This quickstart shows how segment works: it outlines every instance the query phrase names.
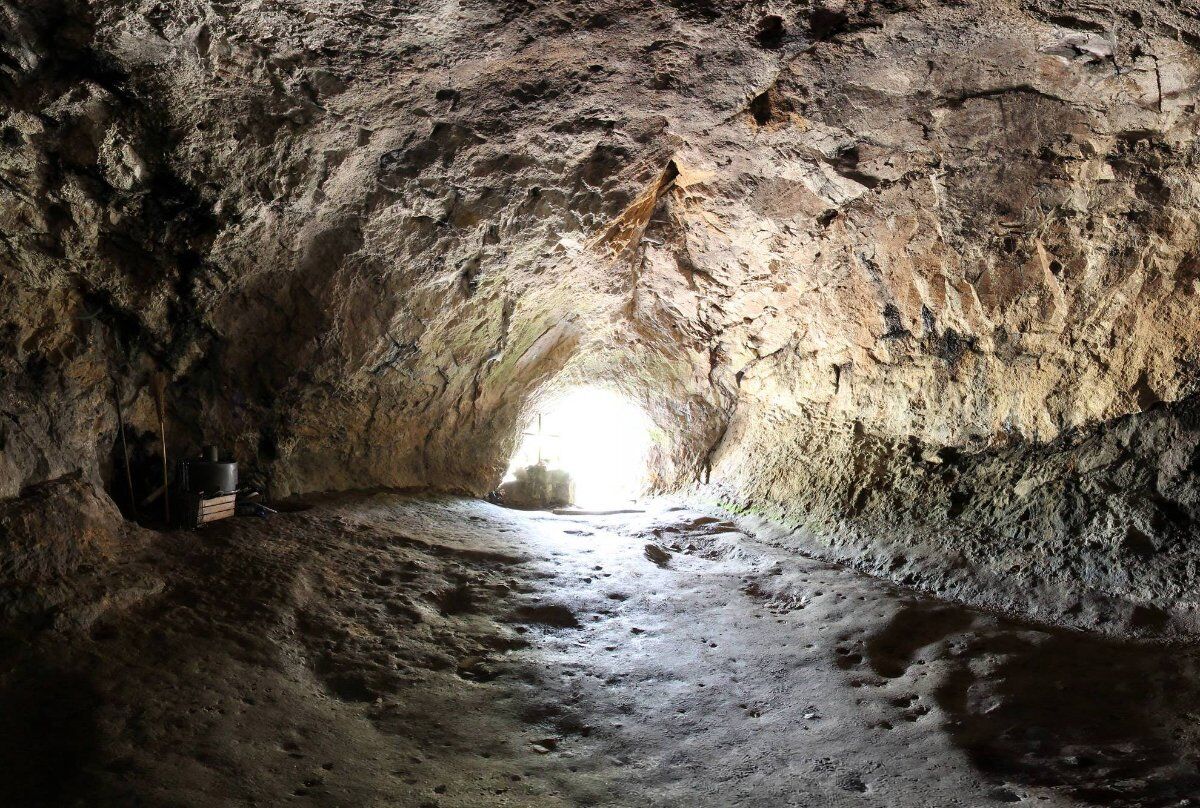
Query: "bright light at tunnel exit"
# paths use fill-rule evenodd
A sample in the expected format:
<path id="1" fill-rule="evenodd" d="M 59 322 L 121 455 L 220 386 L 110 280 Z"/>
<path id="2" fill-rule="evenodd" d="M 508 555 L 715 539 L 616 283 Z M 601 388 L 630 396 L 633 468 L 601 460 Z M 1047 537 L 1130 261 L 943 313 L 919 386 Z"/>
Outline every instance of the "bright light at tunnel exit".
<path id="1" fill-rule="evenodd" d="M 643 494 L 647 484 L 647 462 L 652 439 L 653 423 L 647 414 L 636 404 L 614 392 L 599 388 L 585 387 L 568 391 L 543 402 L 525 427 L 519 449 L 509 466 L 509 478 L 517 469 L 536 463 L 540 458 L 548 467 L 566 470 L 574 480 L 576 504 L 586 507 L 611 506 L 625 504 Z"/>

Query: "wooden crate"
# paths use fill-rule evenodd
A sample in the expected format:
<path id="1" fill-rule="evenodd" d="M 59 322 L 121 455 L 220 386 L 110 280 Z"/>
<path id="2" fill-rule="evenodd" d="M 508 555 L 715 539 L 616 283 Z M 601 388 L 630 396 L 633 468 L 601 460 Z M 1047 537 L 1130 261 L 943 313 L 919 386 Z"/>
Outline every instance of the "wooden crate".
<path id="1" fill-rule="evenodd" d="M 231 494 L 210 499 L 200 499 L 199 504 L 198 524 L 203 524 L 234 516 L 236 505 L 236 494 Z"/>
<path id="2" fill-rule="evenodd" d="M 236 494 L 229 494 L 206 499 L 194 494 L 186 494 L 182 497 L 181 522 L 184 527 L 194 529 L 209 523 L 234 516 L 236 509 Z"/>

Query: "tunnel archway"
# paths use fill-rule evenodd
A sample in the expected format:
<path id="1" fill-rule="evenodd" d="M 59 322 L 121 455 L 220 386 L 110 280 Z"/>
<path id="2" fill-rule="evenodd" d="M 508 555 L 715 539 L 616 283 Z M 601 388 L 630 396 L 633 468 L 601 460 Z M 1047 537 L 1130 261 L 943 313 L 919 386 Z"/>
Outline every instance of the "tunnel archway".
<path id="1" fill-rule="evenodd" d="M 530 409 L 505 478 L 513 480 L 518 470 L 538 463 L 567 472 L 574 482 L 574 503 L 587 507 L 605 507 L 631 502 L 645 493 L 651 481 L 650 461 L 657 431 L 651 418 L 638 403 L 608 388 L 590 385 L 569 388 L 549 394 Z"/>

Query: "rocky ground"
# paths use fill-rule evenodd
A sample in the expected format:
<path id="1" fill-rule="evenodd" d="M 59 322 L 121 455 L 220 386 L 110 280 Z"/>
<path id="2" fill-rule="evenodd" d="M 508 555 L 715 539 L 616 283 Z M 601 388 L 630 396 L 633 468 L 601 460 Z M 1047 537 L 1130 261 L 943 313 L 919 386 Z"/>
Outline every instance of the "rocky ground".
<path id="1" fill-rule="evenodd" d="M 267 521 L 237 520 L 199 533 L 162 535 L 106 570 L 108 581 L 138 581 L 137 596 L 103 598 L 106 605 L 74 620 L 51 614 L 9 631 L 0 659 L 0 806 L 50 806 L 480 806 L 653 805 L 772 806 L 1185 805 L 1200 801 L 1196 717 L 1200 712 L 1200 653 L 1191 648 L 1143 644 L 1033 626 L 919 597 L 869 577 L 775 548 L 722 516 L 660 503 L 632 514 L 580 515 L 511 511 L 473 500 L 386 494 L 333 498 Z"/>

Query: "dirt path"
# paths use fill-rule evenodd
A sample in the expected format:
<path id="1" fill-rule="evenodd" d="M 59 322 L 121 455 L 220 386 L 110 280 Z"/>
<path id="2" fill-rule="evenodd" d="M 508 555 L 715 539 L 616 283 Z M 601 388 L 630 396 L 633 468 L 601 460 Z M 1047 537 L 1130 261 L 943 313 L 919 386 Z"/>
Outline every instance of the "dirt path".
<path id="1" fill-rule="evenodd" d="M 163 536 L 136 571 L 163 577 L 162 592 L 106 614 L 83 634 L 43 631 L 6 644 L 0 663 L 0 766 L 12 774 L 0 782 L 0 805 L 241 806 L 976 806 L 992 804 L 1158 806 L 1200 804 L 1197 768 L 1198 654 L 1190 649 L 1143 646 L 1031 627 L 920 598 L 852 572 L 774 550 L 719 516 L 662 506 L 645 513 L 578 516 L 512 512 L 476 501 L 383 494 L 343 498 L 267 521 L 240 520 L 200 534 Z"/>

